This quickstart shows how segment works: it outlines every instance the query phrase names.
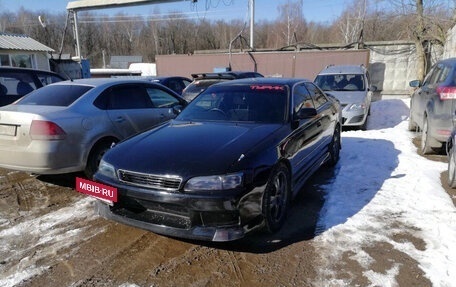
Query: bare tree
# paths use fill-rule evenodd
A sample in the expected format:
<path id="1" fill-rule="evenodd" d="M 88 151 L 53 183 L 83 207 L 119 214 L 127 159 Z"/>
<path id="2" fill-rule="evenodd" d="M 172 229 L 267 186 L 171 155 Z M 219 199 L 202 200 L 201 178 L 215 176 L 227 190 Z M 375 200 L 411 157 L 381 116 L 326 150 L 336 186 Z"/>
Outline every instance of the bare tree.
<path id="1" fill-rule="evenodd" d="M 392 7 L 394 7 L 396 13 L 407 20 L 406 28 L 410 39 L 414 41 L 415 43 L 417 59 L 417 78 L 421 80 L 423 79 L 429 66 L 427 62 L 427 48 L 429 43 L 431 43 L 443 46 L 445 42 L 447 30 L 455 24 L 454 19 L 455 11 L 449 11 L 447 1 L 435 0 L 430 0 L 425 2 L 422 0 L 389 0 Z"/>
<path id="2" fill-rule="evenodd" d="M 367 0 L 354 0 L 350 7 L 352 8 L 346 10 L 339 19 L 339 28 L 345 44 L 362 42 L 365 18 L 366 18 L 367 4 Z"/>
<path id="3" fill-rule="evenodd" d="M 288 0 L 287 3 L 282 5 L 278 7 L 279 13 L 279 17 L 278 24 L 280 32 L 286 46 L 289 46 L 299 41 L 297 38 L 297 33 L 302 33 L 305 28 L 306 24 L 303 15 L 302 11 L 303 7 L 303 1 L 301 0 L 295 1 L 295 2 Z"/>

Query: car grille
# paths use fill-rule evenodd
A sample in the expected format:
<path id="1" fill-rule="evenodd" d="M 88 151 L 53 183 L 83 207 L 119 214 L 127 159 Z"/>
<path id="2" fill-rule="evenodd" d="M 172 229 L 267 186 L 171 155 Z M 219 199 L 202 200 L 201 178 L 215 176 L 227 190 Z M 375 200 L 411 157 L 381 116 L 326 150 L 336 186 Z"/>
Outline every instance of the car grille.
<path id="1" fill-rule="evenodd" d="M 125 170 L 119 170 L 118 173 L 119 179 L 124 182 L 131 184 L 145 187 L 158 189 L 170 191 L 175 191 L 179 190 L 183 178 L 176 176 L 168 176 L 156 175 L 141 173 L 134 172 Z"/>

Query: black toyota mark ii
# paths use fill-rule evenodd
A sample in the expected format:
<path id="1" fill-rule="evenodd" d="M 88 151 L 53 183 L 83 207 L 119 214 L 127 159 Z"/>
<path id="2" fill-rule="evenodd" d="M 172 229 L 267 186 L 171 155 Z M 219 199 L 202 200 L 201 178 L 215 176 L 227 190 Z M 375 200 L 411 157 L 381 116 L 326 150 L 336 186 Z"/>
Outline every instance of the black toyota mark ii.
<path id="1" fill-rule="evenodd" d="M 302 187 L 306 179 L 324 164 L 334 165 L 339 160 L 341 122 L 339 101 L 325 94 L 310 81 L 299 79 L 258 78 L 225 82 L 210 87 L 189 104 L 174 120 L 117 144 L 103 156 L 95 180 L 118 189 L 118 202 L 109 205 L 99 201 L 98 212 L 104 217 L 165 235 L 202 240 L 226 241 L 239 239 L 252 229 L 262 227 L 272 233 L 281 228 L 293 198 Z"/>

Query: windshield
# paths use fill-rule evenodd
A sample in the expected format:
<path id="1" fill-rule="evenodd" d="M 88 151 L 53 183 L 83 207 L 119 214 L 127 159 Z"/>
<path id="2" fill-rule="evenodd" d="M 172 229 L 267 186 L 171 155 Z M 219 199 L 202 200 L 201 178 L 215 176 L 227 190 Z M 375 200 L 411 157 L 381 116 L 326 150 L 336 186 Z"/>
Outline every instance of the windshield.
<path id="1" fill-rule="evenodd" d="M 362 74 L 336 74 L 332 75 L 318 75 L 315 80 L 315 82 L 322 90 L 327 91 L 364 91 L 365 87 L 364 78 Z"/>
<path id="2" fill-rule="evenodd" d="M 17 104 L 22 105 L 34 105 L 57 106 L 68 106 L 70 105 L 89 90 L 94 87 L 76 85 L 72 85 L 49 85 L 39 89 L 27 95 L 17 102 Z"/>
<path id="3" fill-rule="evenodd" d="M 288 90 L 286 86 L 282 85 L 247 85 L 211 86 L 188 105 L 177 118 L 177 120 L 190 121 L 215 121 L 238 122 L 282 123 L 286 120 L 288 103 Z"/>

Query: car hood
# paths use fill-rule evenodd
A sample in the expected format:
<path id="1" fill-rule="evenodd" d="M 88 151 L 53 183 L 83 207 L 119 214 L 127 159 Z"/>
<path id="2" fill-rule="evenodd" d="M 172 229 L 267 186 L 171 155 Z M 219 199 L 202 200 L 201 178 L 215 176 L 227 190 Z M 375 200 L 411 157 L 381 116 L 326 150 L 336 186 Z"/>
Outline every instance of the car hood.
<path id="1" fill-rule="evenodd" d="M 328 91 L 328 93 L 329 93 L 335 97 L 340 101 L 342 105 L 346 104 L 355 103 L 360 103 L 364 102 L 367 95 L 367 91 Z"/>
<path id="2" fill-rule="evenodd" d="M 184 178 L 199 175 L 222 174 L 230 172 L 230 167 L 238 161 L 242 155 L 246 156 L 249 151 L 259 144 L 272 139 L 274 132 L 283 126 L 278 124 L 261 124 L 205 123 L 185 122 L 173 120 L 169 123 L 157 128 L 131 138 L 117 145 L 105 155 L 105 160 L 118 168 L 142 173 L 178 175 Z"/>

